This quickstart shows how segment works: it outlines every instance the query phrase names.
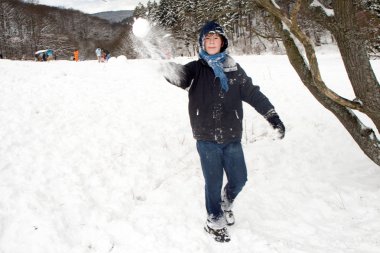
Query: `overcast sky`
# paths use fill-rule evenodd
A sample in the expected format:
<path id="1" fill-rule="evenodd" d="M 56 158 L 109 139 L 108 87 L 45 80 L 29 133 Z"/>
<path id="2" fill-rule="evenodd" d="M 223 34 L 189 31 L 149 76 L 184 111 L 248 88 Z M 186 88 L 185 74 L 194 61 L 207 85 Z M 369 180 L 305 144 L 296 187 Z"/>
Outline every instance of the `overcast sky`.
<path id="1" fill-rule="evenodd" d="M 42 4 L 52 6 L 68 8 L 76 9 L 86 13 L 94 13 L 106 11 L 128 10 L 132 10 L 136 7 L 139 2 L 143 3 L 145 5 L 149 0 L 63 0 L 65 1 L 59 0 L 39 0 L 39 4 Z"/>

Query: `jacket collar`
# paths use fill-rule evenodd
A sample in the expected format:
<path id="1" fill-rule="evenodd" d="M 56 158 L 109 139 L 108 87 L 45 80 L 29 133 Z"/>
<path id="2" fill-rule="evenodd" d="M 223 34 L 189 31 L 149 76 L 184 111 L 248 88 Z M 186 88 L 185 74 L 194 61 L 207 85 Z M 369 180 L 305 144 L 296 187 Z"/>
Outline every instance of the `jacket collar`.
<path id="1" fill-rule="evenodd" d="M 231 72 L 236 71 L 238 70 L 236 61 L 230 56 L 228 55 L 226 55 L 226 58 L 224 62 L 223 63 L 223 68 L 224 72 Z M 209 66 L 205 60 L 201 59 L 199 59 L 203 65 Z"/>
<path id="2" fill-rule="evenodd" d="M 230 72 L 237 71 L 237 65 L 235 61 L 231 56 L 227 55 L 226 59 L 223 64 L 224 73 L 225 72 Z"/>

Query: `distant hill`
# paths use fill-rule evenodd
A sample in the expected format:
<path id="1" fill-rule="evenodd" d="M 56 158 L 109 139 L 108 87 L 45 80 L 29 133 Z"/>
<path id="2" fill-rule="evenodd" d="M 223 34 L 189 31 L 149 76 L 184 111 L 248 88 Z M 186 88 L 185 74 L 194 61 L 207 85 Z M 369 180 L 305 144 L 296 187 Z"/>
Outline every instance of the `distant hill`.
<path id="1" fill-rule="evenodd" d="M 34 59 L 34 53 L 39 50 L 52 49 L 58 59 L 68 59 L 72 56 L 74 49 L 79 49 L 81 60 L 90 59 L 95 59 L 95 48 L 100 47 L 105 48 L 110 51 L 113 55 L 124 55 L 130 58 L 136 57 L 134 49 L 130 46 L 129 35 L 132 28 L 128 22 L 120 23 L 112 23 L 108 20 L 84 13 L 80 11 L 36 4 L 32 1 L 16 0 L 0 0 L 0 33 L 0 53 L 4 58 L 11 59 L 23 59 L 30 60 Z"/>
<path id="2" fill-rule="evenodd" d="M 99 18 L 107 20 L 112 23 L 116 23 L 120 22 L 125 19 L 129 17 L 133 16 L 133 10 L 124 10 L 122 11 L 112 11 L 102 12 L 91 14 L 93 16 L 99 17 Z"/>

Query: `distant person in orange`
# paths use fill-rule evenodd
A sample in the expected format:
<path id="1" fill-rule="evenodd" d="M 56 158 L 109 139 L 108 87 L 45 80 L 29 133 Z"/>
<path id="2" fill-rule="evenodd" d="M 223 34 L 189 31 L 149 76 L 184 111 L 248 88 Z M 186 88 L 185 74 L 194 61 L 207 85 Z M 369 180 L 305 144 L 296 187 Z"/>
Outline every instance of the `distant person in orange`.
<path id="1" fill-rule="evenodd" d="M 79 59 L 79 50 L 77 49 L 75 49 L 74 54 L 74 60 L 77 62 Z"/>

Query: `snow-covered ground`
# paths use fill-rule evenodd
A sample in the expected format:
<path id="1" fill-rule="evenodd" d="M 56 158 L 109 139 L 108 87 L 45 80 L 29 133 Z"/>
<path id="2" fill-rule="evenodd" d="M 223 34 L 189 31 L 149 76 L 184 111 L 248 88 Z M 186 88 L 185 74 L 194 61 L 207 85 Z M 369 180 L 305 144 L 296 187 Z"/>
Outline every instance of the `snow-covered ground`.
<path id="1" fill-rule="evenodd" d="M 112 58 L 108 64 L 99 64 L 95 61 L 73 62 L 65 61 L 43 62 L 0 61 L 0 253 L 57 253 L 194 252 L 221 252 L 362 253 L 380 252 L 380 168 L 367 158 L 334 116 L 320 105 L 303 86 L 285 56 L 261 56 L 242 56 L 236 58 L 276 107 L 287 128 L 285 140 L 272 140 L 273 131 L 264 119 L 249 106 L 245 106 L 244 137 L 242 141 L 249 173 L 249 180 L 235 205 L 236 224 L 230 228 L 231 242 L 227 244 L 216 243 L 202 230 L 206 215 L 204 206 L 203 179 L 187 113 L 187 92 L 168 84 L 160 74 L 160 60 L 127 60 L 122 57 Z M 329 86 L 349 98 L 353 98 L 340 58 L 335 52 L 320 54 L 320 64 L 323 76 Z M 373 61 L 373 67 L 380 77 L 380 61 Z M 185 63 L 193 59 L 181 58 L 175 62 Z"/>

